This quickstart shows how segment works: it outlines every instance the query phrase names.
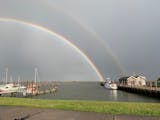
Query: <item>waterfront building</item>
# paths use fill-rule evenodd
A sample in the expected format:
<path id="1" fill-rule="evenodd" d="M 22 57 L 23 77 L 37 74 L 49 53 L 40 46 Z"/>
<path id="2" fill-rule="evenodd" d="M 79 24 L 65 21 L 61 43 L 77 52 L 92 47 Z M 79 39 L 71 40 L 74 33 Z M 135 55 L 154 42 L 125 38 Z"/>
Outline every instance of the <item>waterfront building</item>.
<path id="1" fill-rule="evenodd" d="M 157 86 L 160 87 L 160 76 L 157 80 Z"/>
<path id="2" fill-rule="evenodd" d="M 129 76 L 127 77 L 121 77 L 119 80 L 120 84 L 131 86 L 146 86 L 146 80 L 147 80 L 145 76 Z"/>

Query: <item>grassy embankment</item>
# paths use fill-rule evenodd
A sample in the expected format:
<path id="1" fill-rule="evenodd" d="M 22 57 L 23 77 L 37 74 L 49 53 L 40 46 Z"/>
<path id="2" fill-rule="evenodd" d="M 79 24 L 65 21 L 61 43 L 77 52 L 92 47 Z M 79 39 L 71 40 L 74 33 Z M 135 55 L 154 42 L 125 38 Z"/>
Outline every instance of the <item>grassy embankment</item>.
<path id="1" fill-rule="evenodd" d="M 123 114 L 136 115 L 155 116 L 160 116 L 160 104 L 158 103 L 137 103 L 119 102 L 114 102 L 96 101 L 88 101 L 70 100 L 44 100 L 25 98 L 10 98 L 0 97 L 0 106 L 21 106 L 25 107 L 44 108 L 55 109 L 66 110 L 85 111 L 96 112 L 112 114 Z"/>

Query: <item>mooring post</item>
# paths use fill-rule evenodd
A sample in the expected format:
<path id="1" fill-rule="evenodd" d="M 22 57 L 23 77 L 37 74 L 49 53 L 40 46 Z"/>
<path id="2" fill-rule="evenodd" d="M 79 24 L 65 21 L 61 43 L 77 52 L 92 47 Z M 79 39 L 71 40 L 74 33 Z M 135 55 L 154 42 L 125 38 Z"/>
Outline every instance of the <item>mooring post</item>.
<path id="1" fill-rule="evenodd" d="M 32 96 L 33 94 L 33 80 L 31 84 Z"/>
<path id="2" fill-rule="evenodd" d="M 150 90 L 152 90 L 152 82 L 150 80 Z"/>
<path id="3" fill-rule="evenodd" d="M 157 79 L 155 82 L 155 90 L 157 93 Z"/>

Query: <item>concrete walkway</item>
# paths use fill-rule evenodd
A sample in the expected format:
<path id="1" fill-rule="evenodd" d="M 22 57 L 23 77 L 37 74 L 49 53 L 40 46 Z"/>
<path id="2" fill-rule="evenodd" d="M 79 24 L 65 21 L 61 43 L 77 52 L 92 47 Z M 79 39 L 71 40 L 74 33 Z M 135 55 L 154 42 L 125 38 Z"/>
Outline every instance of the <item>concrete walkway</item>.
<path id="1" fill-rule="evenodd" d="M 0 120 L 160 120 L 160 117 L 148 117 L 138 116 L 120 115 L 112 115 L 101 113 L 87 112 L 69 111 L 58 110 L 44 109 L 33 108 L 15 107 L 0 107 Z"/>

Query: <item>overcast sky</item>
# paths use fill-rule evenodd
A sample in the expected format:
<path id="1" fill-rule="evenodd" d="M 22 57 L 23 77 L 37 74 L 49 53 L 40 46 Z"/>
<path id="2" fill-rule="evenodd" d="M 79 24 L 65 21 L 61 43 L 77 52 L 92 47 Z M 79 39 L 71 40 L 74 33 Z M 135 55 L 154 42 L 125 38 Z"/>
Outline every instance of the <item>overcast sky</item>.
<path id="1" fill-rule="evenodd" d="M 20 20 L 43 26 L 48 29 L 56 32 L 69 40 L 79 48 L 92 60 L 104 77 L 111 76 L 109 77 L 116 78 L 120 74 L 131 75 L 134 73 L 144 75 L 149 79 L 157 79 L 160 75 L 160 56 L 159 52 L 160 36 L 160 23 L 159 25 L 160 17 L 160 0 L 154 0 L 98 0 L 45 0 L 6 0 L 0 2 L 0 18 L 7 18 Z M 0 64 L 0 71 L 3 77 L 5 67 L 8 67 L 10 71 L 16 79 L 16 74 L 21 74 L 26 79 L 31 79 L 35 66 L 39 68 L 41 79 L 54 80 L 64 80 L 68 79 L 73 80 L 98 80 L 96 73 L 76 51 L 69 46 L 63 46 L 63 42 L 52 36 L 42 31 L 38 31 L 30 27 L 15 23 L 5 22 L 0 22 L 0 57 L 1 55 Z"/>

